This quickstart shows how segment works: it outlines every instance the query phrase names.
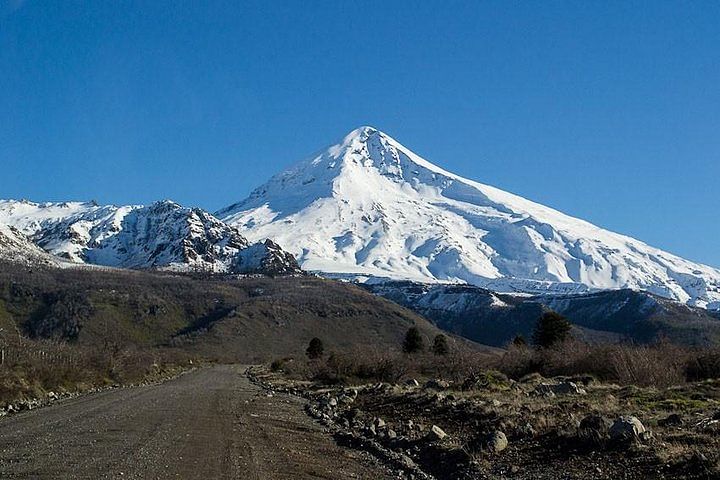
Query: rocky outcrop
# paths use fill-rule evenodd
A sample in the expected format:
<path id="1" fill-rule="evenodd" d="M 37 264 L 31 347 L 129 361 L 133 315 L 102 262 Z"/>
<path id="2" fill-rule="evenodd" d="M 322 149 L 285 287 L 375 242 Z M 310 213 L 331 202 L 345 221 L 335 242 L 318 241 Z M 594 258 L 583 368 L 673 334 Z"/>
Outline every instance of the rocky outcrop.
<path id="1" fill-rule="evenodd" d="M 238 254 L 236 261 L 232 268 L 232 272 L 243 273 L 261 273 L 269 275 L 277 275 L 298 274 L 302 273 L 302 271 L 293 255 L 285 251 L 278 245 L 269 239 L 267 239 L 263 242 L 257 243 L 249 246 Z"/>
<path id="2" fill-rule="evenodd" d="M 7 261 L 15 263 L 53 265 L 57 263 L 55 259 L 33 244 L 34 243 L 18 230 L 13 227 L 0 224 L 0 261 Z"/>

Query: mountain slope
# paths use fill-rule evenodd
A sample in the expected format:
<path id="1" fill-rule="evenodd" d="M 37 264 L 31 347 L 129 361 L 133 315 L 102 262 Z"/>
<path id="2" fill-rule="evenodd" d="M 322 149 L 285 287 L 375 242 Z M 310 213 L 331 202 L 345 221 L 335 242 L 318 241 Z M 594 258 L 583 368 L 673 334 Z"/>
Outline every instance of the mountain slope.
<path id="1" fill-rule="evenodd" d="M 444 329 L 487 345 L 505 346 L 518 334 L 530 339 L 541 315 L 548 310 L 554 310 L 567 317 L 576 328 L 573 336 L 594 342 L 608 342 L 629 341 L 641 343 L 653 342 L 659 338 L 668 338 L 674 342 L 695 345 L 715 345 L 720 339 L 720 313 L 685 305 L 647 293 L 623 289 L 571 295 L 519 295 L 495 293 L 477 286 L 465 285 L 421 284 L 402 281 L 363 285 L 367 290 L 417 312 Z"/>
<path id="2" fill-rule="evenodd" d="M 0 224 L 0 261 L 6 261 L 27 264 L 32 264 L 55 265 L 58 261 L 38 247 L 14 227 Z"/>
<path id="3" fill-rule="evenodd" d="M 490 186 L 459 177 L 424 160 L 387 135 L 367 126 L 351 132 L 339 143 L 277 175 L 251 193 L 249 197 L 216 213 L 217 217 L 239 228 L 251 240 L 270 238 L 297 257 L 304 269 L 346 276 L 363 276 L 424 281 L 466 282 L 500 291 L 579 293 L 597 289 L 629 288 L 642 290 L 692 305 L 720 308 L 720 270 L 697 264 Z"/>
<path id="4" fill-rule="evenodd" d="M 73 262 L 124 268 L 239 273 L 300 273 L 299 268 L 293 257 L 275 245 L 260 244 L 252 245 L 234 228 L 227 225 L 201 209 L 183 207 L 171 201 L 161 201 L 148 206 L 100 206 L 94 203 L 52 203 L 38 204 L 30 202 L 2 201 L 0 205 L 0 224 L 12 225 L 22 231 L 48 252 Z"/>
<path id="5" fill-rule="evenodd" d="M 85 263 L 85 252 L 93 246 L 101 243 L 108 237 L 120 231 L 123 217 L 139 206 L 118 207 L 111 205 L 101 206 L 94 202 L 37 203 L 28 201 L 1 200 L 0 205 L 0 224 L 10 225 L 18 229 L 49 253 L 76 263 Z"/>

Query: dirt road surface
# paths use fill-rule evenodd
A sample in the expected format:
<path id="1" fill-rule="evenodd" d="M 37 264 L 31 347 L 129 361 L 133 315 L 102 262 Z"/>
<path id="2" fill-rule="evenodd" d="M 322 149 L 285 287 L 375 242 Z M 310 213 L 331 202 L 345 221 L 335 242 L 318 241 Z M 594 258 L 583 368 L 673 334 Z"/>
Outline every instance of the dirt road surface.
<path id="1" fill-rule="evenodd" d="M 270 396 L 249 381 L 240 366 L 217 366 L 194 371 L 160 385 L 113 390 L 62 401 L 47 407 L 0 419 L 0 479 L 171 479 L 330 479 L 390 479 L 389 473 L 366 454 L 338 447 L 329 435 L 303 412 L 303 400 L 285 395 Z"/>

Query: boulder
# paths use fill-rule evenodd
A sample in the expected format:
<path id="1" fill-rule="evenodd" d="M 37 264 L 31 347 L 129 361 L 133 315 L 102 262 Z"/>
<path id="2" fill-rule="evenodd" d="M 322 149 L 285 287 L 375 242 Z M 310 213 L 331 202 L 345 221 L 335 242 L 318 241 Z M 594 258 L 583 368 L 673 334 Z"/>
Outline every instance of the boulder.
<path id="1" fill-rule="evenodd" d="M 577 432 L 578 439 L 584 443 L 592 445 L 598 445 L 607 439 L 609 430 L 612 425 L 611 421 L 605 417 L 596 414 L 592 414 L 583 418 L 580 423 Z"/>
<path id="2" fill-rule="evenodd" d="M 658 421 L 658 425 L 666 427 L 677 427 L 681 426 L 685 423 L 682 418 L 679 414 L 671 414 L 665 418 Z"/>
<path id="3" fill-rule="evenodd" d="M 587 392 L 583 389 L 579 387 L 576 383 L 567 381 L 567 382 L 557 383 L 559 384 L 542 383 L 536 386 L 532 392 L 532 396 L 536 396 L 549 398 L 558 395 L 585 395 Z"/>
<path id="4" fill-rule="evenodd" d="M 413 459 L 408 456 L 408 455 L 400 453 L 398 458 L 403 467 L 409 470 L 413 470 L 417 467 Z"/>
<path id="5" fill-rule="evenodd" d="M 639 441 L 646 431 L 644 426 L 638 418 L 633 416 L 627 415 L 629 416 L 622 416 L 615 420 L 610 428 L 609 433 L 610 439 L 616 442 L 626 442 Z"/>
<path id="6" fill-rule="evenodd" d="M 584 395 L 588 392 L 581 388 L 574 382 L 566 381 L 553 386 L 553 390 L 556 395 L 565 395 L 569 394 L 578 395 Z"/>
<path id="7" fill-rule="evenodd" d="M 444 402 L 446 398 L 445 394 L 444 394 L 437 392 L 430 397 L 433 402 L 439 403 Z"/>
<path id="8" fill-rule="evenodd" d="M 535 388 L 531 393 L 532 396 L 543 397 L 547 398 L 554 397 L 555 395 L 551 384 L 543 383 L 536 386 Z"/>
<path id="9" fill-rule="evenodd" d="M 427 435 L 428 440 L 433 441 L 439 441 L 444 439 L 447 435 L 441 428 L 435 425 L 433 425 Z"/>
<path id="10" fill-rule="evenodd" d="M 490 452 L 498 453 L 504 450 L 508 445 L 508 441 L 506 436 L 503 432 L 499 431 L 494 431 L 485 436 L 482 440 L 482 444 L 484 449 Z"/>
<path id="11" fill-rule="evenodd" d="M 445 390 L 449 388 L 450 384 L 446 381 L 439 379 L 433 379 L 435 380 L 430 380 L 426 383 L 424 387 L 428 389 L 441 390 Z"/>

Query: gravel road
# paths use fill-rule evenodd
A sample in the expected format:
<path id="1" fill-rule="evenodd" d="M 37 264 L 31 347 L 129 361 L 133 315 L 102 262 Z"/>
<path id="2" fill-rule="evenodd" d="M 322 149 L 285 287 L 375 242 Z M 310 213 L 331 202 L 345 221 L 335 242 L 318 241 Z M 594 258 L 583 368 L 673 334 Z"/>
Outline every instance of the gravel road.
<path id="1" fill-rule="evenodd" d="M 0 479 L 101 479 L 105 478 L 154 479 L 315 479 L 377 479 L 390 478 L 388 472 L 363 453 L 342 448 L 303 412 L 303 400 L 285 395 L 270 396 L 247 380 L 242 366 L 217 366 L 191 372 L 160 385 L 106 391 L 56 403 L 50 406 L 0 419 Z"/>

